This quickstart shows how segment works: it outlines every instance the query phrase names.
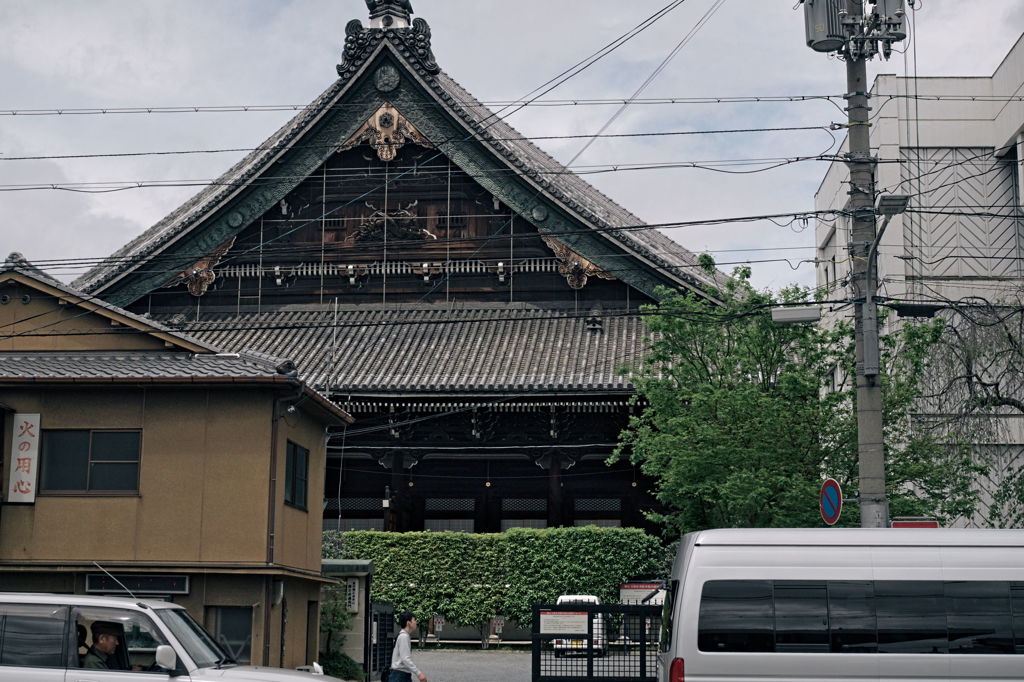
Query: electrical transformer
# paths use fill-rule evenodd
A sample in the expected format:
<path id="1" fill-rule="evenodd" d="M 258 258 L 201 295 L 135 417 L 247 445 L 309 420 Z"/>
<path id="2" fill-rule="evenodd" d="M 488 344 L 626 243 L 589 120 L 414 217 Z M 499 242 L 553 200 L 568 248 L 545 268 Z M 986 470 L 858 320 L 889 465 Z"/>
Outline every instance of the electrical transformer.
<path id="1" fill-rule="evenodd" d="M 820 52 L 831 52 L 841 50 L 845 44 L 846 38 L 840 15 L 840 10 L 845 8 L 846 0 L 803 0 L 805 13 L 807 45 L 814 50 Z"/>

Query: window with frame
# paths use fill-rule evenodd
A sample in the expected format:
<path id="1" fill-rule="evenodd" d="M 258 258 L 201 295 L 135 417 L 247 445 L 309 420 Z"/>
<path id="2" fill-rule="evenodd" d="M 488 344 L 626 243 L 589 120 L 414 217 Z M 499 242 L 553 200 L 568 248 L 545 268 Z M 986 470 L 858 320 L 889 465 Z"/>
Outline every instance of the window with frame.
<path id="1" fill-rule="evenodd" d="M 64 668 L 66 661 L 66 624 L 68 609 L 62 606 L 26 604 L 0 604 L 0 666 Z"/>
<path id="2" fill-rule="evenodd" d="M 41 446 L 41 476 L 40 491 L 46 493 L 129 493 L 138 492 L 141 442 L 141 431 L 85 430 L 43 430 Z"/>
<path id="3" fill-rule="evenodd" d="M 307 510 L 308 482 L 309 450 L 288 440 L 286 456 L 285 495 L 284 500 L 286 504 L 303 510 Z"/>
<path id="4" fill-rule="evenodd" d="M 252 606 L 206 606 L 206 625 L 216 641 L 238 664 L 248 665 L 251 661 L 252 631 Z"/>

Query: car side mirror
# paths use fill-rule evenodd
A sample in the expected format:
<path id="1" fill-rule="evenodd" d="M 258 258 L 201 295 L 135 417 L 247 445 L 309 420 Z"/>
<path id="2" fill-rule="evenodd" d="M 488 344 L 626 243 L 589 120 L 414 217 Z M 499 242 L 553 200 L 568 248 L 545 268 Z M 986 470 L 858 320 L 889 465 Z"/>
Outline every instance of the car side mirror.
<path id="1" fill-rule="evenodd" d="M 168 645 L 158 645 L 155 652 L 155 656 L 154 660 L 157 666 L 165 670 L 171 671 L 175 670 L 177 663 L 177 657 L 173 648 Z"/>

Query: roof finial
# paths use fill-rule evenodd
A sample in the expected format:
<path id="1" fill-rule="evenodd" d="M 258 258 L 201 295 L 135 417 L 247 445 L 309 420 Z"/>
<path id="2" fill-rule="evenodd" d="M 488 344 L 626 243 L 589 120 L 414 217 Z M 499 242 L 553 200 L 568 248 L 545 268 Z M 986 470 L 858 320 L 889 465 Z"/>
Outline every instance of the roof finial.
<path id="1" fill-rule="evenodd" d="M 409 27 L 413 11 L 410 0 L 365 0 L 370 12 L 370 27 L 384 29 Z"/>

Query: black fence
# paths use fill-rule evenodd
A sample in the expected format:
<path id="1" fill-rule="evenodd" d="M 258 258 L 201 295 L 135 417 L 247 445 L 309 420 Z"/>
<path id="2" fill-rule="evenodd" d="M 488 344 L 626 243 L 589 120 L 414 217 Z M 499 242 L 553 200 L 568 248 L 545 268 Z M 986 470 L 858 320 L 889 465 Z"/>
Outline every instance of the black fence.
<path id="1" fill-rule="evenodd" d="M 397 632 L 394 609 L 393 605 L 387 602 L 372 602 L 368 621 L 366 649 L 368 654 L 364 666 L 368 674 L 367 679 L 373 681 L 379 680 L 383 670 L 390 667 L 392 653 Z"/>
<path id="2" fill-rule="evenodd" d="M 644 604 L 628 605 L 603 605 L 588 603 L 568 603 L 552 606 L 535 606 L 533 612 L 532 639 L 532 682 L 573 682 L 596 679 L 606 682 L 656 682 L 658 644 L 660 635 L 661 607 Z"/>

